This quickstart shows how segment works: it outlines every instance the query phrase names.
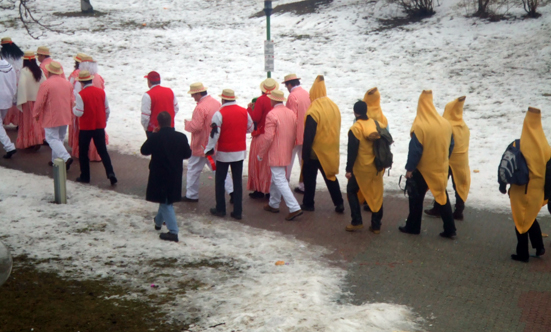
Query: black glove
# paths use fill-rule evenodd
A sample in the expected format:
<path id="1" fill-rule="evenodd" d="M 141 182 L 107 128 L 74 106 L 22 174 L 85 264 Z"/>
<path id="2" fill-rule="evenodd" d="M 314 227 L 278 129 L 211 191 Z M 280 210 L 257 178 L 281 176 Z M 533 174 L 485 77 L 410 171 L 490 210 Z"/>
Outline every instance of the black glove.
<path id="1" fill-rule="evenodd" d="M 499 187 L 499 191 L 503 194 L 506 194 L 507 192 L 506 184 L 501 183 Z"/>
<path id="2" fill-rule="evenodd" d="M 214 153 L 214 149 L 212 149 L 208 151 L 204 154 L 207 156 L 215 154 Z"/>

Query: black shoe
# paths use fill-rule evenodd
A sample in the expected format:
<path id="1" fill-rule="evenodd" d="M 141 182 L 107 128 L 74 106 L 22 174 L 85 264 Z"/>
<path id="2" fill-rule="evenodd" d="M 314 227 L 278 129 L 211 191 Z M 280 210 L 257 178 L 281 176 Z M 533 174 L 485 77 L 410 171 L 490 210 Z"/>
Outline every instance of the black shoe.
<path id="1" fill-rule="evenodd" d="M 301 210 L 306 211 L 315 211 L 315 207 L 313 206 L 307 206 L 303 204 L 299 205 L 301 206 Z"/>
<path id="2" fill-rule="evenodd" d="M 171 233 L 167 232 L 168 233 L 161 233 L 160 235 L 160 239 L 168 241 L 179 242 L 178 237 L 178 235 L 176 234 Z"/>
<path id="3" fill-rule="evenodd" d="M 457 235 L 456 234 L 455 232 L 450 233 L 442 232 L 439 235 L 442 237 L 452 239 L 454 239 L 452 238 Z"/>
<path id="4" fill-rule="evenodd" d="M 529 257 L 524 258 L 518 255 L 514 254 L 512 254 L 511 257 L 513 260 L 527 263 L 529 262 Z"/>
<path id="5" fill-rule="evenodd" d="M 42 145 L 47 146 L 49 146 L 49 144 L 45 139 L 42 144 Z"/>
<path id="6" fill-rule="evenodd" d="M 545 248 L 543 247 L 541 248 L 536 250 L 536 257 L 539 257 L 544 255 L 545 253 Z"/>
<path id="7" fill-rule="evenodd" d="M 41 146 L 42 145 L 34 145 L 36 146 L 32 146 L 31 148 L 33 151 L 37 151 L 40 150 Z"/>
<path id="8" fill-rule="evenodd" d="M 90 183 L 90 180 L 85 180 L 80 177 L 77 177 L 75 181 L 81 183 L 88 183 L 86 184 Z"/>
<path id="9" fill-rule="evenodd" d="M 440 217 L 440 212 L 438 207 L 434 206 L 430 209 L 428 209 L 424 210 L 425 214 L 430 215 L 428 216 Z"/>
<path id="10" fill-rule="evenodd" d="M 118 181 L 116 177 L 115 178 L 115 174 L 110 174 L 108 177 L 109 181 L 110 179 L 111 186 L 114 186 Z"/>
<path id="11" fill-rule="evenodd" d="M 372 212 L 368 204 L 364 204 L 363 209 L 365 210 L 363 211 Z"/>
<path id="12" fill-rule="evenodd" d="M 211 208 L 210 211 L 211 214 L 219 217 L 225 217 L 226 213 L 218 211 L 216 208 Z"/>
<path id="13" fill-rule="evenodd" d="M 187 196 L 183 196 L 185 197 L 182 197 L 182 201 L 187 202 L 197 203 L 198 201 L 198 199 L 193 199 L 187 197 Z"/>
<path id="14" fill-rule="evenodd" d="M 231 211 L 230 216 L 235 219 L 240 220 L 242 219 L 242 216 L 240 215 L 238 215 L 233 212 L 232 213 Z"/>
<path id="15" fill-rule="evenodd" d="M 229 194 L 230 198 L 229 203 L 232 204 L 234 204 L 234 194 L 232 193 Z"/>
<path id="16" fill-rule="evenodd" d="M 73 159 L 71 158 L 70 158 L 65 162 L 66 166 L 66 170 L 68 171 L 69 170 L 72 163 L 73 163 Z"/>
<path id="17" fill-rule="evenodd" d="M 12 150 L 6 153 L 3 157 L 5 159 L 9 159 L 18 151 L 15 149 L 13 150 Z"/>
<path id="18" fill-rule="evenodd" d="M 249 193 L 249 197 L 253 199 L 265 198 L 264 197 L 264 193 L 257 191 L 253 191 L 255 192 Z"/>
<path id="19" fill-rule="evenodd" d="M 53 163 L 54 162 L 50 161 L 48 162 L 48 166 L 53 167 Z"/>
<path id="20" fill-rule="evenodd" d="M 295 187 L 294 190 L 295 193 L 304 194 L 304 190 L 300 189 L 299 187 Z"/>
<path id="21" fill-rule="evenodd" d="M 153 219 L 154 223 L 154 227 L 156 231 L 158 231 L 162 229 L 162 226 L 157 226 L 155 218 Z"/>
<path id="22" fill-rule="evenodd" d="M 340 213 L 344 213 L 344 211 L 345 209 L 343 204 L 340 204 L 335 207 L 335 212 Z"/>
<path id="23" fill-rule="evenodd" d="M 420 232 L 418 233 L 410 231 L 405 227 L 407 226 L 399 226 L 399 231 L 403 233 L 409 234 L 416 235 L 420 234 Z"/>
<path id="24" fill-rule="evenodd" d="M 268 194 L 265 194 L 265 199 L 268 199 L 268 201 L 270 197 L 270 193 L 266 193 Z"/>
<path id="25" fill-rule="evenodd" d="M 456 220 L 462 220 L 464 219 L 462 211 L 460 211 L 456 209 L 453 213 L 453 218 Z"/>

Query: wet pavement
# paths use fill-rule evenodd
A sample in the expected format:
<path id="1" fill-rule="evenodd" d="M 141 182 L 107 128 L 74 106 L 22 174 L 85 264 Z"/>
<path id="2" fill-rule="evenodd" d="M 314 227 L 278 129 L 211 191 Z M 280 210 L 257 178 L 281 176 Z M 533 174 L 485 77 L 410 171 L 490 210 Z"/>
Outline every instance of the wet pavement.
<path id="1" fill-rule="evenodd" d="M 469 208 L 467 203 L 464 221 L 456 221 L 458 236 L 453 240 L 440 238 L 437 234 L 443 230 L 440 218 L 424 217 L 421 236 L 401 234 L 397 227 L 403 223 L 408 211 L 407 200 L 398 194 L 385 196 L 383 226 L 379 236 L 367 231 L 371 214 L 364 212 L 364 230 L 354 233 L 346 233 L 343 228 L 350 222 L 349 209 L 345 202 L 345 214 L 336 214 L 328 193 L 323 190 L 316 193 L 316 212 L 306 212 L 294 221 L 284 221 L 288 209 L 282 204 L 280 213 L 274 214 L 262 210 L 265 200 L 252 200 L 244 192 L 243 224 L 292 236 L 304 241 L 329 248 L 332 252 L 327 258 L 348 270 L 346 290 L 350 293 L 340 300 L 356 303 L 383 302 L 408 305 L 425 320 L 422 326 L 424 330 L 442 332 L 461 331 L 506 331 L 551 332 L 551 249 L 548 238 L 544 240 L 548 253 L 541 258 L 532 258 L 528 264 L 515 262 L 509 258 L 516 245 L 514 225 L 510 215 Z M 125 155 L 110 151 L 111 157 L 119 182 L 114 188 L 110 186 L 101 163 L 91 163 L 91 185 L 141 198 L 145 196 L 149 160 L 138 156 Z M 52 177 L 52 168 L 47 165 L 51 153 L 49 147 L 43 146 L 38 152 L 21 150 L 10 160 L 0 159 L 0 166 L 30 173 Z M 209 208 L 214 207 L 214 180 L 211 172 L 205 170 L 201 177 L 200 199 L 198 203 L 176 203 L 178 212 L 208 215 Z M 551 233 L 551 218 L 547 216 L 539 220 L 544 233 Z M 68 173 L 68 179 L 73 181 L 80 173 L 77 159 Z M 9 135 L 14 140 L 16 130 L 8 128 Z M 301 195 L 295 194 L 301 203 Z"/>

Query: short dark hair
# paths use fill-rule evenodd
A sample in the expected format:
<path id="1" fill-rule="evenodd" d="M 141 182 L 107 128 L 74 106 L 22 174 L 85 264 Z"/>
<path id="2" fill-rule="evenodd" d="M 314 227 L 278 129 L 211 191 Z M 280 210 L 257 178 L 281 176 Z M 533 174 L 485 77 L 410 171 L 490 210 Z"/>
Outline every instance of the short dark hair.
<path id="1" fill-rule="evenodd" d="M 89 80 L 85 81 L 79 81 L 85 85 L 92 84 L 93 81 L 92 80 Z"/>
<path id="2" fill-rule="evenodd" d="M 160 113 L 159 113 L 157 117 L 157 121 L 159 125 L 161 128 L 170 127 L 172 122 L 172 118 L 170 114 L 168 112 L 164 111 Z"/>
<path id="3" fill-rule="evenodd" d="M 152 81 L 150 80 L 151 85 L 157 85 L 161 83 L 160 79 L 159 81 Z"/>
<path id="4" fill-rule="evenodd" d="M 206 96 L 208 94 L 207 91 L 203 91 L 199 93 L 201 94 L 199 95 L 203 96 Z"/>
<path id="5" fill-rule="evenodd" d="M 284 83 L 289 84 L 293 87 L 298 86 L 300 85 L 300 81 L 297 79 L 292 79 L 294 80 L 290 80 Z"/>

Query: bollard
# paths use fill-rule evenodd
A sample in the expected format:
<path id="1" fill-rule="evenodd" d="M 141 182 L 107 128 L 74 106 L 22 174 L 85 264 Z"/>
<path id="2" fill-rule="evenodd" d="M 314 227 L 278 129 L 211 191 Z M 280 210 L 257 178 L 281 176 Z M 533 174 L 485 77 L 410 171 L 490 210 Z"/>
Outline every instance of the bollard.
<path id="1" fill-rule="evenodd" d="M 67 204 L 66 191 L 66 182 L 67 178 L 66 173 L 66 166 L 65 161 L 59 158 L 56 158 L 53 163 L 54 177 L 55 203 L 60 204 Z"/>
<path id="2" fill-rule="evenodd" d="M 0 286 L 6 282 L 12 270 L 13 262 L 13 260 L 9 250 L 0 240 Z"/>

